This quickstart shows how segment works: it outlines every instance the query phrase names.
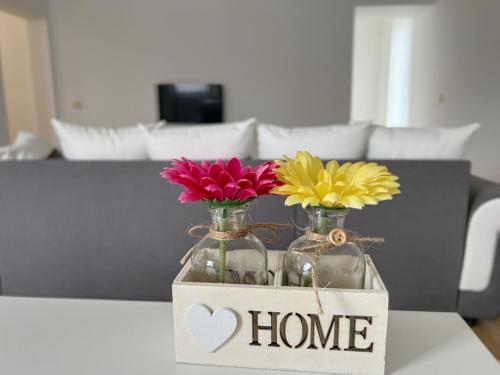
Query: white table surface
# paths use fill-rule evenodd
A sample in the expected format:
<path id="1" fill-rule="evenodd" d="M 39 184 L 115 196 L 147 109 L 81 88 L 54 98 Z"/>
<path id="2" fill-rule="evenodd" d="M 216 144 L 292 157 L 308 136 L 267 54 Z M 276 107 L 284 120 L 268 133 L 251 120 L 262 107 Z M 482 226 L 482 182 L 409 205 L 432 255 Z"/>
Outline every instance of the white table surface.
<path id="1" fill-rule="evenodd" d="M 216 375 L 289 374 L 290 372 L 243 369 L 176 364 L 174 356 L 174 346 L 171 303 L 153 302 L 7 297 L 1 296 L 0 301 L 0 375 L 60 375 L 99 374 L 114 375 L 142 374 L 183 375 L 197 374 Z M 390 311 L 389 320 L 386 373 L 406 375 L 451 374 L 483 375 L 500 374 L 500 367 L 493 357 L 458 315 L 453 313 L 435 313 Z"/>

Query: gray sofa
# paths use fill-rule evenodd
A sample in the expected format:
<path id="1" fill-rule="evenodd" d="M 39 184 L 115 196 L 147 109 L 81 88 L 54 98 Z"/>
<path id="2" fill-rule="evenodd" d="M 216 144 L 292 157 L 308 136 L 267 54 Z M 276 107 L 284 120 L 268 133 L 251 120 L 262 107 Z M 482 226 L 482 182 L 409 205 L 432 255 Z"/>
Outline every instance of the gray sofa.
<path id="1" fill-rule="evenodd" d="M 176 200 L 181 188 L 170 185 L 159 177 L 159 172 L 166 162 L 70 162 L 62 160 L 0 162 L 0 273 L 2 293 L 9 295 L 155 300 L 169 300 L 171 296 L 171 283 L 180 268 L 179 260 L 195 240 L 186 235 L 189 226 L 209 219 L 204 204 L 181 204 Z M 391 201 L 359 211 L 352 210 L 346 225 L 361 234 L 383 236 L 387 242 L 383 247 L 369 250 L 390 292 L 390 306 L 394 309 L 453 311 L 463 308 L 471 316 L 482 316 L 482 312 L 468 305 L 471 296 L 460 297 L 458 287 L 463 257 L 465 237 L 470 200 L 470 164 L 464 161 L 386 161 L 386 165 L 401 178 L 402 194 Z M 305 222 L 301 207 L 284 207 L 282 197 L 265 197 L 252 205 L 252 221 Z M 285 249 L 298 232 L 282 232 L 281 240 L 271 248 Z M 491 315 L 500 313 L 500 304 L 497 298 L 479 307 Z M 497 277 L 491 293 L 499 293 L 500 281 Z"/>

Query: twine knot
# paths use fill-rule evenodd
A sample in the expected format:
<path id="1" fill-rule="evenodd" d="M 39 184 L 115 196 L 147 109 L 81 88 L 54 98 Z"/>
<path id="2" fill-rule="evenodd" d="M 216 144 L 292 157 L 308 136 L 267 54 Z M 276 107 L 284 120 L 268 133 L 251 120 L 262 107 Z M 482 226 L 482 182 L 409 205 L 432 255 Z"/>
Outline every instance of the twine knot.
<path id="1" fill-rule="evenodd" d="M 279 238 L 279 229 L 292 229 L 294 225 L 285 223 L 256 223 L 247 225 L 243 228 L 238 230 L 221 231 L 217 231 L 207 224 L 201 224 L 192 226 L 188 231 L 188 234 L 192 237 L 201 238 L 207 235 L 211 238 L 219 241 L 232 240 L 243 238 L 248 234 L 252 234 L 253 235 L 263 242 L 270 244 L 276 243 Z M 183 266 L 187 261 L 193 252 L 193 246 L 182 258 L 180 262 Z M 260 230 L 266 230 L 270 232 L 271 236 L 265 236 L 257 232 Z M 200 233 L 200 230 L 209 230 L 205 233 Z"/>
<path id="2" fill-rule="evenodd" d="M 241 229 L 224 231 L 217 231 L 207 224 L 201 224 L 193 226 L 188 230 L 188 234 L 192 237 L 201 238 L 206 234 L 197 233 L 200 229 L 204 230 L 208 229 L 208 236 L 217 240 L 232 240 L 242 238 L 251 233 L 263 242 L 271 244 L 275 243 L 279 238 L 279 229 L 290 229 L 294 227 L 290 224 L 284 223 L 256 223 L 254 224 L 249 224 Z M 265 236 L 261 233 L 257 232 L 262 229 L 267 230 L 272 234 L 269 236 Z"/>
<path id="3" fill-rule="evenodd" d="M 337 247 L 341 246 L 348 242 L 352 242 L 361 245 L 368 242 L 375 243 L 383 243 L 384 239 L 381 237 L 364 237 L 357 235 L 353 233 L 349 233 L 340 228 L 335 228 L 325 235 L 316 233 L 308 229 L 305 230 L 305 234 L 307 238 L 313 241 L 327 246 L 322 246 L 321 249 L 323 251 L 331 247 L 329 245 Z M 306 250 L 310 248 L 317 248 L 317 245 L 310 245 L 308 246 L 295 248 L 294 251 L 299 251 Z"/>

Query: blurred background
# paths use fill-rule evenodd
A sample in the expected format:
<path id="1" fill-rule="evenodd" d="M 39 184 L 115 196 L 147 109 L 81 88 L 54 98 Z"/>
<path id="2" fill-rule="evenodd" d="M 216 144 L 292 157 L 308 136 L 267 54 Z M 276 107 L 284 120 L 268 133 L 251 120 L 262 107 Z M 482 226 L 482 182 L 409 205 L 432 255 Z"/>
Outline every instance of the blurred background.
<path id="1" fill-rule="evenodd" d="M 358 120 L 399 127 L 451 127 L 479 121 L 483 125 L 471 142 L 469 152 L 474 174 L 500 181 L 497 144 L 500 137 L 500 22 L 500 2 L 493 0 L 398 0 L 309 0 L 209 0 L 150 0 L 142 2 L 131 0 L 0 0 L 0 143 L 8 144 L 21 128 L 53 139 L 49 119 L 54 116 L 73 122 L 114 127 L 128 126 L 137 122 L 154 121 L 158 116 L 156 84 L 167 82 L 205 82 L 221 84 L 224 88 L 224 118 L 229 122 L 251 117 L 285 126 L 309 126 Z"/>

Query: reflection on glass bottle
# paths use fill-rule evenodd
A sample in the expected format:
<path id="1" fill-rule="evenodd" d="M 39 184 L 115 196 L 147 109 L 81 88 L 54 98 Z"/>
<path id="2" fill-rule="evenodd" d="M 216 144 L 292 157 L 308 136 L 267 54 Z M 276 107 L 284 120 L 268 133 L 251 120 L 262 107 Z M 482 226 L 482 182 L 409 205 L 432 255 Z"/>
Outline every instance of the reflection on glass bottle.
<path id="1" fill-rule="evenodd" d="M 252 233 L 247 233 L 236 239 L 216 239 L 208 233 L 194 246 L 191 259 L 193 270 L 194 281 L 201 282 L 266 285 L 268 280 L 267 252 L 263 243 Z M 210 226 L 211 230 L 219 232 L 240 232 L 244 233 L 247 226 L 248 212 L 248 203 L 232 207 L 210 208 L 211 222 Z"/>
<path id="2" fill-rule="evenodd" d="M 313 276 L 319 288 L 337 288 L 362 289 L 364 285 L 366 263 L 363 250 L 358 244 L 349 241 L 338 247 L 324 241 L 320 242 L 313 240 L 311 236 L 303 235 L 297 239 L 290 245 L 286 255 L 285 268 L 288 285 L 309 287 L 313 285 Z M 308 229 L 314 234 L 326 236 L 335 228 L 343 229 L 345 218 L 348 213 L 348 209 L 330 209 L 319 207 L 309 207 L 307 211 L 308 215 Z"/>

